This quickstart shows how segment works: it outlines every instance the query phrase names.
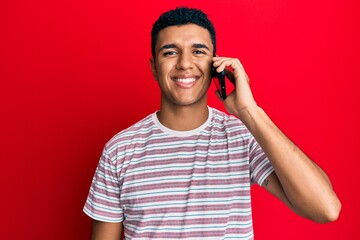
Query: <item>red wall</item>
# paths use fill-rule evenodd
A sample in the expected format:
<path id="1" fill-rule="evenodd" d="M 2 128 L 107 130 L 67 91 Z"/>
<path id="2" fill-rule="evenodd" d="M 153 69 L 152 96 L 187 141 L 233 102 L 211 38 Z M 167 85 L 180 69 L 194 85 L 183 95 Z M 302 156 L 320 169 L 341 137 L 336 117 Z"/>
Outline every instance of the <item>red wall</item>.
<path id="1" fill-rule="evenodd" d="M 149 68 L 151 25 L 160 13 L 178 5 L 184 5 L 202 8 L 214 22 L 218 35 L 218 55 L 239 57 L 251 79 L 255 98 L 284 132 L 304 150 L 328 173 L 344 207 L 337 222 L 320 225 L 301 218 L 291 212 L 281 203 L 256 186 L 253 190 L 254 227 L 256 239 L 360 239 L 359 226 L 360 205 L 359 200 L 359 113 L 360 67 L 359 0 L 324 1 L 250 0 L 194 1 L 158 1 L 145 3 L 108 0 L 102 1 L 61 0 L 47 1 L 12 0 L 0 2 L 0 24 L 1 28 L 0 47 L 0 150 L 1 163 L 0 188 L 1 239 L 90 239 L 91 220 L 81 212 L 102 147 L 112 135 L 159 108 L 159 91 Z M 212 86 L 209 93 L 211 106 L 223 108 L 214 95 Z"/>

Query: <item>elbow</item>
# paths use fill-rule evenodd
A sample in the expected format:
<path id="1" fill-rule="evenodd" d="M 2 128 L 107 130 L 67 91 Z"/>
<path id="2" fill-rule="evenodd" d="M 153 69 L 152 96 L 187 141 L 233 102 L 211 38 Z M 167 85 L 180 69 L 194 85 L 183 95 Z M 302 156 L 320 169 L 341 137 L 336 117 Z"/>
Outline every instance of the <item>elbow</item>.
<path id="1" fill-rule="evenodd" d="M 340 214 L 341 208 L 341 203 L 338 199 L 336 204 L 333 204 L 336 206 L 333 206 L 331 210 L 329 210 L 326 216 L 326 222 L 333 222 L 337 220 Z"/>
<path id="2" fill-rule="evenodd" d="M 341 204 L 339 200 L 337 199 L 336 203 L 332 204 L 330 205 L 332 206 L 328 206 L 327 209 L 323 210 L 322 214 L 320 214 L 315 218 L 317 219 L 313 219 L 315 222 L 323 224 L 326 223 L 333 222 L 337 220 L 340 214 L 341 208 Z"/>

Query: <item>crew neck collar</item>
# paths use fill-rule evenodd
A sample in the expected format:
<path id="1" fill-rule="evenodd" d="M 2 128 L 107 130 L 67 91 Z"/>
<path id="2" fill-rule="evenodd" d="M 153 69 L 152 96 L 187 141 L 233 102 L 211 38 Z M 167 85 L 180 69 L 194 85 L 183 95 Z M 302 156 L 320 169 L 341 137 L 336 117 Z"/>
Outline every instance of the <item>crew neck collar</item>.
<path id="1" fill-rule="evenodd" d="M 152 114 L 152 118 L 154 122 L 160 130 L 164 131 L 163 132 L 173 136 L 182 137 L 190 136 L 198 134 L 208 126 L 210 122 L 213 115 L 213 109 L 207 106 L 208 110 L 208 117 L 206 121 L 203 124 L 197 128 L 191 130 L 185 131 L 179 131 L 168 128 L 159 122 L 157 115 L 157 111 Z"/>

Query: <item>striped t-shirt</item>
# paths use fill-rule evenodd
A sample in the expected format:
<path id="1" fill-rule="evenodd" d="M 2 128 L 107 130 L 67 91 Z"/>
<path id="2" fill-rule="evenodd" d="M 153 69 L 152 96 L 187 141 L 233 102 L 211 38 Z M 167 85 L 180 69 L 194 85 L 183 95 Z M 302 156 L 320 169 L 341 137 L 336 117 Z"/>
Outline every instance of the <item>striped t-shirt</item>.
<path id="1" fill-rule="evenodd" d="M 264 180 L 273 170 L 272 166 L 262 150 L 248 130 L 239 119 L 209 107 L 209 116 L 206 122 L 198 128 L 190 131 L 175 131 L 167 128 L 159 122 L 155 112 L 139 122 L 115 135 L 105 146 L 92 182 L 88 197 L 83 211 L 95 220 L 107 222 L 123 222 L 125 239 L 253 239 L 253 234 L 250 191 L 251 184 L 255 183 L 261 185 Z"/>

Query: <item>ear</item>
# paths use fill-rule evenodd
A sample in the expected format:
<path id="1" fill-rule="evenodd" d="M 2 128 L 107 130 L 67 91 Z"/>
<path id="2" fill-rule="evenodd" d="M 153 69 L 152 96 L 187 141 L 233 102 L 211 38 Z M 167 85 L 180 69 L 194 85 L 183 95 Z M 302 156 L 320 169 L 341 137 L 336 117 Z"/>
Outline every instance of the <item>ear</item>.
<path id="1" fill-rule="evenodd" d="M 150 60 L 151 69 L 154 79 L 157 80 L 156 66 L 155 61 L 153 57 L 151 57 Z"/>

